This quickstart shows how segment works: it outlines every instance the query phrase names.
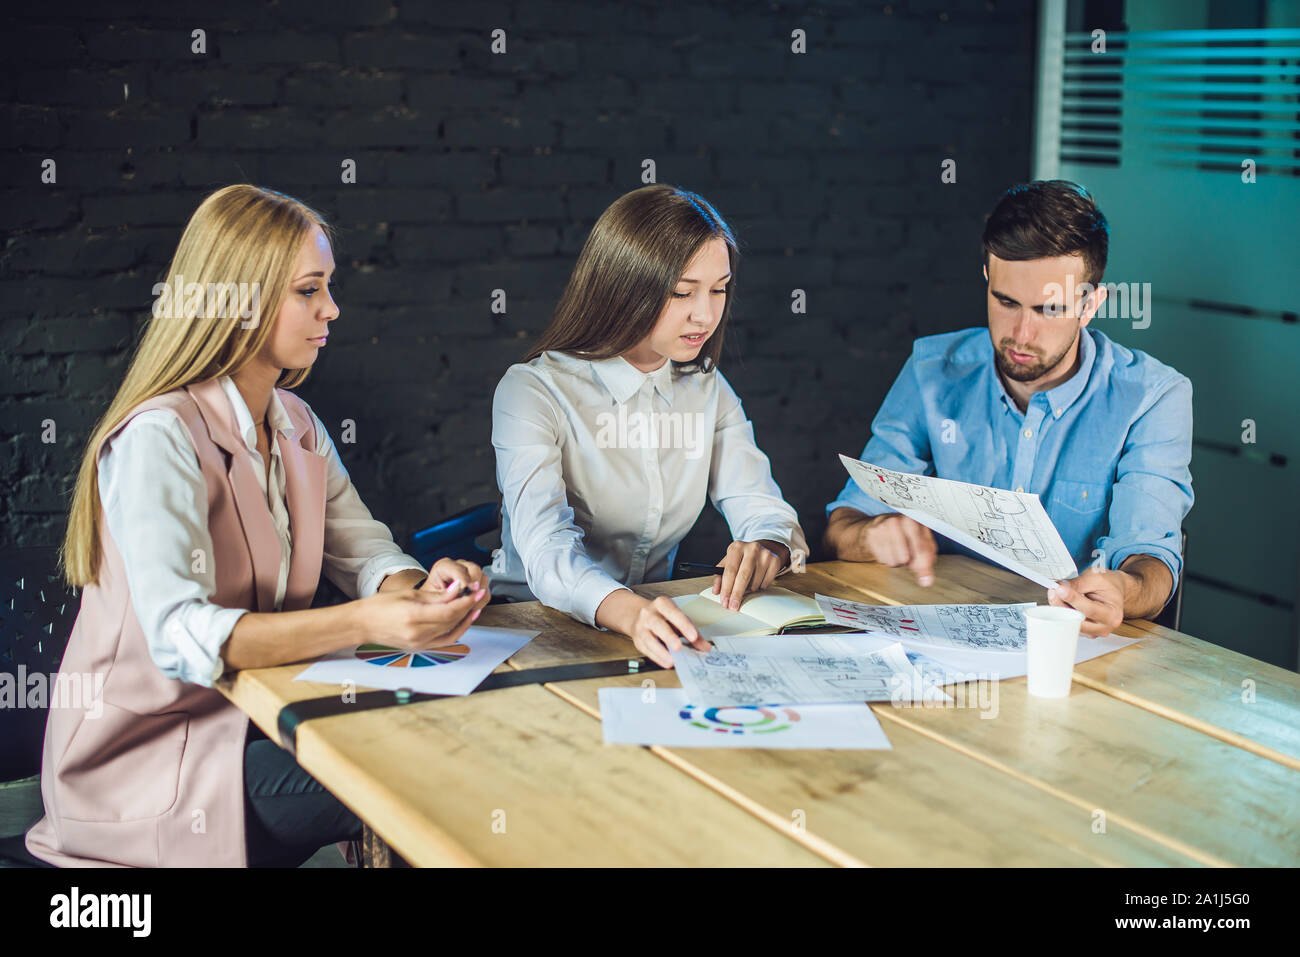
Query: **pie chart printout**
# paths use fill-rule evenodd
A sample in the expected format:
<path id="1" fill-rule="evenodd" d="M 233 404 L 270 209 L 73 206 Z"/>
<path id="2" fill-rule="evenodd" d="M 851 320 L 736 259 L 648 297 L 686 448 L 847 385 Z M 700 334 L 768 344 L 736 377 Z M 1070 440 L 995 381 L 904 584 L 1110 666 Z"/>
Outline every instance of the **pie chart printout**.
<path id="1" fill-rule="evenodd" d="M 407 690 L 414 693 L 440 695 L 465 695 L 475 690 L 487 676 L 532 639 L 539 632 L 478 626 L 471 626 L 460 637 L 457 643 L 439 647 L 404 649 L 373 642 L 343 649 L 313 663 L 296 675 L 295 680 L 358 686 L 383 690 Z"/>
<path id="2" fill-rule="evenodd" d="M 705 706 L 690 704 L 683 688 L 607 687 L 598 689 L 598 701 L 605 744 L 654 745 L 688 748 L 818 749 L 889 749 L 891 745 L 872 709 L 865 703 L 797 705 L 767 703 L 755 705 Z"/>
<path id="3" fill-rule="evenodd" d="M 371 665 L 398 668 L 420 668 L 440 665 L 462 660 L 471 650 L 465 645 L 451 645 L 441 648 L 416 651 L 406 651 L 378 644 L 363 644 L 356 649 L 354 657 Z"/>
<path id="4" fill-rule="evenodd" d="M 730 734 L 762 734 L 787 730 L 801 718 L 793 708 L 773 706 L 743 706 L 703 708 L 687 704 L 679 712 L 679 718 L 696 728 Z"/>

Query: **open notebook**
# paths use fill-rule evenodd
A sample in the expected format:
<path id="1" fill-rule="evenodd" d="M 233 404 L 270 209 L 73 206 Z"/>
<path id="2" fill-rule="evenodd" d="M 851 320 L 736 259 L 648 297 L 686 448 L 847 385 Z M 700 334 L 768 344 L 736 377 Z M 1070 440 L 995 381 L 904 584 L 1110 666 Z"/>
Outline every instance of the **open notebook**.
<path id="1" fill-rule="evenodd" d="M 826 620 L 815 600 L 778 586 L 769 587 L 765 592 L 753 594 L 742 599 L 740 611 L 731 611 L 723 608 L 709 586 L 697 595 L 682 596 L 674 599 L 696 626 L 704 638 L 773 635 L 782 629 L 796 626 L 824 624 Z"/>

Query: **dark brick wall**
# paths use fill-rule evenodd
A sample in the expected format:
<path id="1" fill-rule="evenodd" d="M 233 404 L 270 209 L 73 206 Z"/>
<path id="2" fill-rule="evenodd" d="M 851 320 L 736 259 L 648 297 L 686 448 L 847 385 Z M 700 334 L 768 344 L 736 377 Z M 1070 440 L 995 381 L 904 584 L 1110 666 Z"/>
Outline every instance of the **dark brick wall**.
<path id="1" fill-rule="evenodd" d="M 498 378 L 543 327 L 599 211 L 640 182 L 642 159 L 655 159 L 658 178 L 705 194 L 736 228 L 744 250 L 724 370 L 741 395 L 778 480 L 816 541 L 824 524 L 821 510 L 845 479 L 834 453 L 860 451 L 872 416 L 917 336 L 984 323 L 977 234 L 1000 190 L 1029 176 L 1035 6 L 1030 0 L 691 4 L 373 0 L 204 3 L 174 0 L 147 14 L 112 12 L 96 1 L 10 7 L 0 41 L 4 100 L 0 168 L 0 440 L 0 534 L 5 545 L 57 542 L 72 477 L 88 431 L 120 381 L 130 344 L 189 215 L 208 191 L 233 182 L 254 182 L 303 198 L 340 226 L 338 294 L 342 315 L 302 394 L 337 436 L 341 420 L 356 420 L 357 443 L 340 448 L 363 498 L 400 538 L 440 516 L 495 496 L 489 401 Z M 726 540 L 724 526 L 709 509 L 682 554 L 708 560 Z M 508 54 L 489 53 L 489 31 L 506 30 Z M 489 312 L 491 289 L 507 290 L 507 315 Z M 792 289 L 807 290 L 808 314 L 790 314 Z M 207 55 L 190 53 L 192 29 L 207 31 Z M 357 160 L 357 184 L 340 183 L 342 159 Z M 57 161 L 57 184 L 40 183 L 42 160 Z M 808 53 L 792 54 L 790 32 L 806 30 Z M 956 184 L 939 180 L 946 157 L 957 163 Z M 55 421 L 56 442 L 41 441 L 45 419 Z"/>

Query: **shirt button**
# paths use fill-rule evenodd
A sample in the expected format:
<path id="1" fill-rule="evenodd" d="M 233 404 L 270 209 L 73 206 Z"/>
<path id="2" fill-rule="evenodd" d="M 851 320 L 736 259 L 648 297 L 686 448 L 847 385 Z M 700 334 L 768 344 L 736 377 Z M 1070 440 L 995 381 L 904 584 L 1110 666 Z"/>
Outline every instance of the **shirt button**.
<path id="1" fill-rule="evenodd" d="M 1032 430 L 1028 428 L 1024 430 L 1024 436 L 1027 437 L 1032 437 Z"/>
<path id="2" fill-rule="evenodd" d="M 1055 409 L 1054 412 L 1055 417 L 1059 418 L 1062 414 L 1062 410 L 1060 409 Z"/>
<path id="3" fill-rule="evenodd" d="M 1023 493 L 1024 490 L 1023 487 L 1017 487 L 1016 490 L 1017 493 Z"/>

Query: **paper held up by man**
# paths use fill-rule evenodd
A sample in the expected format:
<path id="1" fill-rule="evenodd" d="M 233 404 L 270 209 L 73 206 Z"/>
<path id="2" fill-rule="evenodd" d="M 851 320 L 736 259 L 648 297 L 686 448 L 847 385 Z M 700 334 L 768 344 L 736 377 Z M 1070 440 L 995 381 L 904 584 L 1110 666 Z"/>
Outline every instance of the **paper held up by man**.
<path id="1" fill-rule="evenodd" d="M 856 484 L 866 494 L 947 538 L 1050 590 L 1060 581 L 1078 577 L 1078 570 L 1057 529 L 1053 526 L 1036 494 L 999 489 L 885 469 L 841 454 L 840 459 Z"/>

